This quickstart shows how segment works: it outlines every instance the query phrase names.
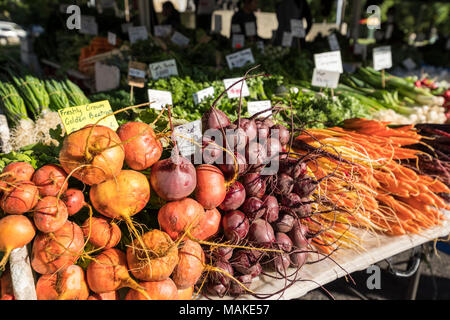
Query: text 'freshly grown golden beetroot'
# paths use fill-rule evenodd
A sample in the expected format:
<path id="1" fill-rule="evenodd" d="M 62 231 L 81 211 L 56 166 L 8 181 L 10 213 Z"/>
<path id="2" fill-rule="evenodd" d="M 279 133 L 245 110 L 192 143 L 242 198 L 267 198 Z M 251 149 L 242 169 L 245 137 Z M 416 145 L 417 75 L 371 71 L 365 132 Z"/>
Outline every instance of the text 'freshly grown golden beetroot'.
<path id="1" fill-rule="evenodd" d="M 133 276 L 140 280 L 147 281 L 160 281 L 169 278 L 178 262 L 178 250 L 168 234 L 160 230 L 154 229 L 141 236 L 145 247 L 144 249 L 137 239 L 133 241 L 132 245 L 127 248 L 127 259 L 128 265 Z M 146 253 L 150 256 L 150 261 L 146 258 Z"/>
<path id="2" fill-rule="evenodd" d="M 68 135 L 64 140 L 59 156 L 60 163 L 64 169 L 68 174 L 77 169 L 73 174 L 74 177 L 89 185 L 98 184 L 108 179 L 111 179 L 119 174 L 123 166 L 125 154 L 120 138 L 112 129 L 104 126 L 95 126 L 89 125 Z"/>
<path id="3" fill-rule="evenodd" d="M 153 130 L 150 125 L 140 122 L 127 122 L 119 127 L 117 134 L 124 143 L 125 157 L 125 161 L 130 168 L 140 171 L 147 169 L 159 160 L 162 154 L 163 149 L 161 143 L 157 138 Z"/>

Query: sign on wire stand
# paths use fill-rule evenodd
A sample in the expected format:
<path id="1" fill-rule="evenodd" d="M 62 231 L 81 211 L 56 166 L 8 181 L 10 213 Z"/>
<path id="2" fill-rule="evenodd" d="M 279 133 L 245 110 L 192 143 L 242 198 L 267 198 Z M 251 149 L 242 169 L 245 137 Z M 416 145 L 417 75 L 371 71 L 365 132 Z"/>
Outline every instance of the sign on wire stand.
<path id="1" fill-rule="evenodd" d="M 138 41 L 141 40 L 146 40 L 148 39 L 148 35 L 147 28 L 144 26 L 138 26 L 136 27 L 129 27 L 128 30 L 129 40 L 131 44 L 133 44 Z"/>
<path id="2" fill-rule="evenodd" d="M 166 78 L 172 76 L 178 76 L 177 64 L 175 59 L 169 59 L 171 60 L 167 60 L 150 64 L 149 66 L 150 72 L 151 75 L 153 80 L 156 80 L 162 78 Z"/>
<path id="3" fill-rule="evenodd" d="M 265 117 L 269 117 L 272 115 L 272 111 L 267 109 L 271 109 L 271 101 L 269 100 L 263 100 L 261 101 L 250 101 L 247 103 L 247 107 L 248 113 L 252 116 L 257 113 L 265 110 L 269 110 L 267 111 L 258 115 L 258 117 L 265 118 Z"/>
<path id="4" fill-rule="evenodd" d="M 168 105 L 172 105 L 172 96 L 171 92 L 159 90 L 149 89 L 148 92 L 148 98 L 150 103 L 151 101 L 150 107 L 156 110 L 162 110 L 163 108 L 164 107 Z"/>
<path id="5" fill-rule="evenodd" d="M 249 63 L 251 64 L 255 63 L 255 61 L 252 52 L 250 48 L 247 49 L 243 50 L 242 50 L 232 54 L 227 55 L 226 58 L 228 65 L 230 69 L 243 67 L 245 65 Z"/>
<path id="6" fill-rule="evenodd" d="M 147 66 L 145 63 L 141 63 L 136 61 L 131 61 L 129 62 L 128 71 L 128 84 L 131 86 L 142 88 L 145 86 L 145 80 L 147 73 Z"/>
<path id="7" fill-rule="evenodd" d="M 339 82 L 340 74 L 339 72 L 338 72 L 319 70 L 315 68 L 313 72 L 312 83 L 313 86 L 328 88 L 334 89 L 337 88 Z"/>
<path id="8" fill-rule="evenodd" d="M 392 67 L 392 58 L 391 47 L 389 46 L 381 46 L 383 47 L 374 48 L 373 51 L 373 68 L 378 71 L 384 69 L 388 69 Z"/>
<path id="9" fill-rule="evenodd" d="M 206 88 L 195 93 L 193 95 L 194 102 L 196 105 L 202 102 L 205 98 L 209 97 L 214 96 L 214 87 L 210 86 L 211 87 Z"/>
<path id="10" fill-rule="evenodd" d="M 230 86 L 231 87 L 227 92 L 228 97 L 231 98 L 239 98 L 241 95 L 241 86 L 242 88 L 242 97 L 250 96 L 249 89 L 245 80 L 236 84 L 232 87 L 231 86 L 242 78 L 228 78 L 230 79 L 225 79 L 223 80 L 225 88 L 227 90 Z"/>
<path id="11" fill-rule="evenodd" d="M 314 58 L 315 66 L 318 70 L 335 72 L 342 73 L 343 73 L 343 69 L 341 55 L 340 51 L 329 51 L 331 52 L 327 52 L 318 54 L 314 54 Z"/>

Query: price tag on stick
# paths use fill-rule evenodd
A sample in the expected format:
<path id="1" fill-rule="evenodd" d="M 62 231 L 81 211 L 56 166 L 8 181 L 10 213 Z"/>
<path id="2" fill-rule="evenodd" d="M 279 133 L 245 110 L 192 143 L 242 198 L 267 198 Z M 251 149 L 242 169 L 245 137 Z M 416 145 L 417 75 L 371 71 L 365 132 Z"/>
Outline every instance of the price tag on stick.
<path id="1" fill-rule="evenodd" d="M 247 107 L 248 113 L 252 116 L 259 112 L 266 110 L 269 110 L 266 112 L 262 113 L 257 116 L 262 118 L 269 117 L 272 115 L 272 111 L 267 109 L 271 109 L 271 101 L 269 100 L 264 100 L 262 101 L 250 101 L 247 103 Z"/>
<path id="2" fill-rule="evenodd" d="M 78 106 L 65 108 L 58 110 L 61 119 L 64 127 L 67 134 L 69 134 L 80 129 L 89 124 L 94 124 L 103 117 L 109 114 L 113 113 L 112 109 L 108 100 L 97 102 L 85 105 Z M 119 126 L 116 119 L 114 115 L 111 115 L 100 121 L 99 124 L 100 125 L 106 126 L 115 131 L 117 130 Z"/>
<path id="3" fill-rule="evenodd" d="M 212 86 L 205 89 L 199 91 L 193 94 L 194 103 L 196 104 L 196 105 L 200 103 L 206 98 L 212 96 L 214 96 L 214 86 L 213 88 Z"/>
<path id="4" fill-rule="evenodd" d="M 148 34 L 147 30 L 145 26 L 139 26 L 137 27 L 129 27 L 128 31 L 129 39 L 130 43 L 133 44 L 138 41 L 141 40 L 147 40 L 148 38 Z"/>
<path id="5" fill-rule="evenodd" d="M 383 47 L 374 48 L 373 51 L 373 65 L 374 69 L 378 71 L 384 69 L 388 69 L 392 67 L 392 58 L 391 47 L 389 46 L 381 46 Z"/>
<path id="6" fill-rule="evenodd" d="M 340 76 L 340 73 L 338 72 L 327 71 L 319 70 L 315 68 L 313 72 L 312 83 L 313 86 L 335 89 L 338 85 Z"/>
<path id="7" fill-rule="evenodd" d="M 156 110 L 162 110 L 163 107 L 167 105 L 173 105 L 172 100 L 172 96 L 171 92 L 159 90 L 150 89 L 149 88 L 148 93 L 149 102 L 151 102 L 150 107 Z"/>
<path id="8" fill-rule="evenodd" d="M 174 134 L 175 132 L 177 146 L 180 152 L 183 157 L 188 157 L 195 153 L 197 147 L 196 143 L 201 144 L 202 134 L 202 129 L 201 120 L 197 120 L 186 124 L 178 126 L 174 128 Z"/>
<path id="9" fill-rule="evenodd" d="M 240 82 L 231 87 L 235 82 L 236 82 L 243 78 L 231 78 L 229 79 L 224 79 L 224 85 L 226 89 L 230 88 L 227 92 L 228 97 L 231 98 L 239 98 L 241 95 L 241 86 L 242 88 L 242 97 L 250 96 L 249 89 L 245 80 L 243 82 L 245 83 Z"/>
<path id="10" fill-rule="evenodd" d="M 232 54 L 226 56 L 226 58 L 228 65 L 230 69 L 243 67 L 245 65 L 249 63 L 251 64 L 255 63 L 255 61 L 252 52 L 250 48 L 247 49 L 243 50 L 242 50 Z"/>
<path id="11" fill-rule="evenodd" d="M 330 51 L 332 52 L 327 52 L 319 54 L 314 54 L 314 58 L 315 66 L 318 70 L 329 71 L 334 72 L 343 73 L 343 69 L 341 56 L 340 51 Z"/>
<path id="12" fill-rule="evenodd" d="M 153 63 L 149 65 L 150 72 L 153 79 L 154 80 L 156 80 L 160 78 L 165 78 L 169 77 L 173 75 L 178 76 L 177 64 L 175 59 L 171 59 L 165 61 Z"/>
<path id="13" fill-rule="evenodd" d="M 129 63 L 128 74 L 128 84 L 131 86 L 135 86 L 141 88 L 145 87 L 145 80 L 147 72 L 147 65 L 144 63 L 142 63 L 134 61 L 130 61 Z"/>

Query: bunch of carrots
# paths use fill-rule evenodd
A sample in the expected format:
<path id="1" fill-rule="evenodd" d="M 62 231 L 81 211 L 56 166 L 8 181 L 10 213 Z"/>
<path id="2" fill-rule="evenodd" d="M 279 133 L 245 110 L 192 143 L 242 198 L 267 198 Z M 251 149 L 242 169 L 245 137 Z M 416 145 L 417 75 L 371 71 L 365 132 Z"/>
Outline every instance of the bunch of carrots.
<path id="1" fill-rule="evenodd" d="M 292 149 L 301 154 L 314 151 L 319 154 L 318 158 L 309 162 L 309 168 L 320 184 L 314 197 L 328 200 L 329 208 L 316 208 L 318 214 L 309 223 L 310 230 L 328 228 L 320 236 L 319 248 L 327 252 L 332 251 L 333 247 L 354 245 L 358 244 L 357 237 L 352 233 L 350 226 L 354 226 L 391 235 L 418 234 L 425 229 L 440 225 L 445 218 L 440 209 L 450 209 L 448 204 L 437 193 L 450 193 L 450 189 L 445 184 L 426 175 L 419 175 L 415 171 L 400 164 L 401 159 L 418 159 L 418 155 L 421 151 L 405 148 L 405 146 L 420 143 L 421 138 L 412 125 L 395 128 L 388 127 L 389 122 L 361 119 L 349 119 L 344 122 L 343 128 L 337 127 L 322 129 L 309 129 L 302 132 L 296 139 Z"/>

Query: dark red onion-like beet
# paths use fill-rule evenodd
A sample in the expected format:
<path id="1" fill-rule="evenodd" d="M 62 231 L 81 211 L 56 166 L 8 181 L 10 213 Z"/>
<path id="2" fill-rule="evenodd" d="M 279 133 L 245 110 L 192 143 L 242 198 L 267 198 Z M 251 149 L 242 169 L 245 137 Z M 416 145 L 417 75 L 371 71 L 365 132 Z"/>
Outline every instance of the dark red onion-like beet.
<path id="1" fill-rule="evenodd" d="M 284 194 L 281 200 L 281 204 L 284 206 L 292 208 L 297 207 L 301 205 L 301 200 L 300 196 L 295 193 Z"/>
<path id="2" fill-rule="evenodd" d="M 221 145 L 222 141 L 216 142 L 210 137 L 204 135 L 202 138 L 202 150 L 203 162 L 209 164 L 211 164 L 215 162 L 220 158 L 223 153 L 223 150 L 217 145 Z"/>
<path id="3" fill-rule="evenodd" d="M 241 208 L 241 209 L 251 221 L 252 220 L 258 219 L 262 217 L 265 211 L 265 209 L 263 206 L 263 201 L 260 199 L 256 197 L 250 197 L 245 200 Z"/>
<path id="4" fill-rule="evenodd" d="M 252 276 L 250 277 L 255 277 L 259 275 L 262 271 L 262 268 L 259 262 L 254 262 L 251 256 L 247 250 L 241 250 L 236 252 L 233 256 L 231 260 L 231 263 L 234 269 L 238 272 L 242 274 L 247 274 Z"/>
<path id="5" fill-rule="evenodd" d="M 211 271 L 210 274 L 210 279 L 211 283 L 216 284 L 221 284 L 227 288 L 229 287 L 230 283 L 230 277 L 220 272 L 215 271 Z M 214 263 L 214 267 L 215 267 L 224 271 L 231 275 L 235 275 L 233 269 L 231 265 L 228 261 L 222 260 L 218 260 Z"/>
<path id="6" fill-rule="evenodd" d="M 264 122 L 260 120 L 256 120 L 257 134 L 257 138 L 259 142 L 265 141 L 268 137 L 270 132 L 270 128 Z"/>
<path id="7" fill-rule="evenodd" d="M 292 241 L 287 234 L 281 232 L 277 232 L 275 235 L 276 241 L 276 245 L 282 250 L 286 252 L 290 252 L 292 249 L 293 244 Z"/>
<path id="8" fill-rule="evenodd" d="M 256 172 L 251 172 L 253 173 L 248 173 L 243 176 L 243 184 L 246 190 L 246 192 L 247 196 L 253 197 L 252 196 L 260 198 L 265 194 L 266 190 L 266 185 L 265 181 L 262 176 L 258 173 Z"/>
<path id="9" fill-rule="evenodd" d="M 244 202 L 246 197 L 246 192 L 244 187 L 240 182 L 236 181 L 230 187 L 223 202 L 219 205 L 219 208 L 224 211 L 230 211 L 238 209 Z"/>
<path id="10" fill-rule="evenodd" d="M 223 158 L 223 164 L 219 164 L 217 165 L 219 168 L 224 174 L 227 179 L 231 179 L 234 176 L 235 172 L 235 164 L 232 156 L 224 151 Z M 240 176 L 247 168 L 247 163 L 245 157 L 245 156 L 240 153 L 235 153 L 236 160 L 238 167 L 238 176 Z"/>
<path id="11" fill-rule="evenodd" d="M 239 118 L 233 123 L 238 126 L 238 122 L 240 128 L 242 128 L 247 136 L 248 140 L 246 141 L 252 141 L 256 138 L 257 134 L 257 126 L 255 121 L 251 119 L 245 118 L 241 118 L 239 123 Z"/>
<path id="12" fill-rule="evenodd" d="M 295 213 L 298 217 L 305 217 L 311 214 L 312 212 L 312 207 L 311 200 L 307 198 L 301 198 L 297 194 L 293 193 L 290 193 L 290 194 L 283 196 L 281 203 L 282 205 L 290 208 L 291 212 Z"/>
<path id="13" fill-rule="evenodd" d="M 287 195 L 291 193 L 293 189 L 294 185 L 294 179 L 285 173 L 282 173 L 278 175 L 277 180 L 277 185 L 274 191 L 276 194 L 283 195 Z"/>
<path id="14" fill-rule="evenodd" d="M 219 283 L 211 283 L 211 282 L 207 284 L 207 292 L 213 295 L 218 295 L 216 296 L 222 297 L 226 294 L 228 290 L 223 284 Z"/>
<path id="15" fill-rule="evenodd" d="M 234 280 L 231 284 L 229 292 L 231 296 L 238 296 L 246 293 L 246 292 L 245 288 L 235 281 Z M 252 282 L 252 277 L 249 275 L 242 275 L 235 278 L 248 289 L 250 289 L 250 286 Z"/>
<path id="16" fill-rule="evenodd" d="M 249 240 L 256 242 L 259 246 L 266 247 L 270 247 L 275 241 L 275 237 L 274 232 L 272 227 L 269 223 L 262 219 L 256 219 L 250 226 L 248 236 L 249 234 Z"/>
<path id="17" fill-rule="evenodd" d="M 298 268 L 304 265 L 307 259 L 307 254 L 306 252 L 302 252 L 302 250 L 294 250 L 294 251 L 290 253 L 291 266 Z"/>
<path id="18" fill-rule="evenodd" d="M 218 248 L 214 250 L 213 254 L 216 259 L 222 259 L 228 261 L 230 260 L 233 255 L 234 248 L 230 247 L 218 247 Z"/>
<path id="19" fill-rule="evenodd" d="M 310 177 L 306 177 L 304 178 L 296 181 L 295 185 L 294 186 L 294 192 L 298 194 L 301 198 L 308 197 L 316 190 L 318 184 L 317 181 Z"/>
<path id="20" fill-rule="evenodd" d="M 264 195 L 262 199 L 263 203 L 263 207 L 265 208 L 264 213 L 262 217 L 262 219 L 266 220 L 270 223 L 274 222 L 278 219 L 279 215 L 279 207 L 277 198 L 273 196 L 269 195 Z"/>
<path id="21" fill-rule="evenodd" d="M 228 240 L 235 242 L 244 239 L 247 235 L 249 231 L 249 221 L 245 214 L 238 210 L 234 210 L 229 212 L 222 217 L 222 225 L 225 236 Z"/>
<path id="22" fill-rule="evenodd" d="M 307 166 L 305 162 L 301 162 L 297 159 L 287 158 L 280 161 L 280 172 L 284 173 L 296 180 L 299 179 L 303 178 L 304 176 L 307 172 Z"/>
<path id="23" fill-rule="evenodd" d="M 275 224 L 275 230 L 286 233 L 292 230 L 294 223 L 295 219 L 292 215 L 288 214 L 284 214 Z"/>
<path id="24" fill-rule="evenodd" d="M 294 225 L 292 229 L 288 234 L 292 241 L 296 249 L 301 249 L 305 250 L 309 246 L 310 242 L 306 237 L 307 232 L 309 228 L 305 225 L 301 224 L 300 220 L 296 219 L 294 223 Z"/>
<path id="25" fill-rule="evenodd" d="M 277 254 L 273 260 L 273 264 L 276 271 L 282 275 L 287 275 L 288 273 L 288 268 L 291 264 L 291 262 L 290 258 L 288 254 Z"/>
<path id="26" fill-rule="evenodd" d="M 81 210 L 81 209 L 85 204 L 85 200 L 84 195 L 81 190 L 70 188 L 62 195 L 61 199 L 64 203 L 66 205 L 69 216 L 71 216 L 75 214 Z"/>
<path id="27" fill-rule="evenodd" d="M 227 149 L 232 152 L 239 152 L 240 150 L 244 150 L 247 145 L 248 141 L 248 138 L 245 132 L 242 128 L 238 128 L 236 124 L 231 124 L 225 128 L 225 134 L 226 136 L 224 138 L 223 147 Z"/>
<path id="28" fill-rule="evenodd" d="M 270 128 L 274 126 L 274 123 L 272 119 L 270 118 L 260 118 L 265 120 L 263 121 L 265 125 L 266 125 Z"/>
<path id="29" fill-rule="evenodd" d="M 179 155 L 174 156 L 163 160 L 160 160 L 152 166 L 150 178 L 152 189 L 157 193 L 159 197 L 167 201 L 175 201 L 183 199 L 190 195 L 195 189 L 197 183 L 196 172 L 195 168 L 189 160 Z"/>
<path id="30" fill-rule="evenodd" d="M 283 145 L 287 145 L 290 141 L 290 134 L 289 130 L 283 125 L 281 124 L 277 124 L 271 127 L 271 133 L 275 134 L 276 131 L 273 130 L 278 130 L 278 138 L 281 144 Z"/>
<path id="31" fill-rule="evenodd" d="M 251 141 L 248 145 L 246 149 L 246 159 L 249 166 L 256 169 L 258 168 L 265 163 L 266 159 L 266 151 L 264 147 L 259 143 L 255 141 Z"/>
<path id="32" fill-rule="evenodd" d="M 267 161 L 271 161 L 279 159 L 279 156 L 282 151 L 282 146 L 278 139 L 270 138 L 266 140 L 266 142 L 262 145 L 264 146 L 267 153 L 266 155 L 266 159 Z"/>
<path id="33" fill-rule="evenodd" d="M 204 113 L 202 117 L 202 126 L 203 130 L 212 129 L 219 129 L 225 127 L 226 127 L 231 124 L 231 122 L 226 114 L 222 111 L 215 108 L 211 108 Z"/>

